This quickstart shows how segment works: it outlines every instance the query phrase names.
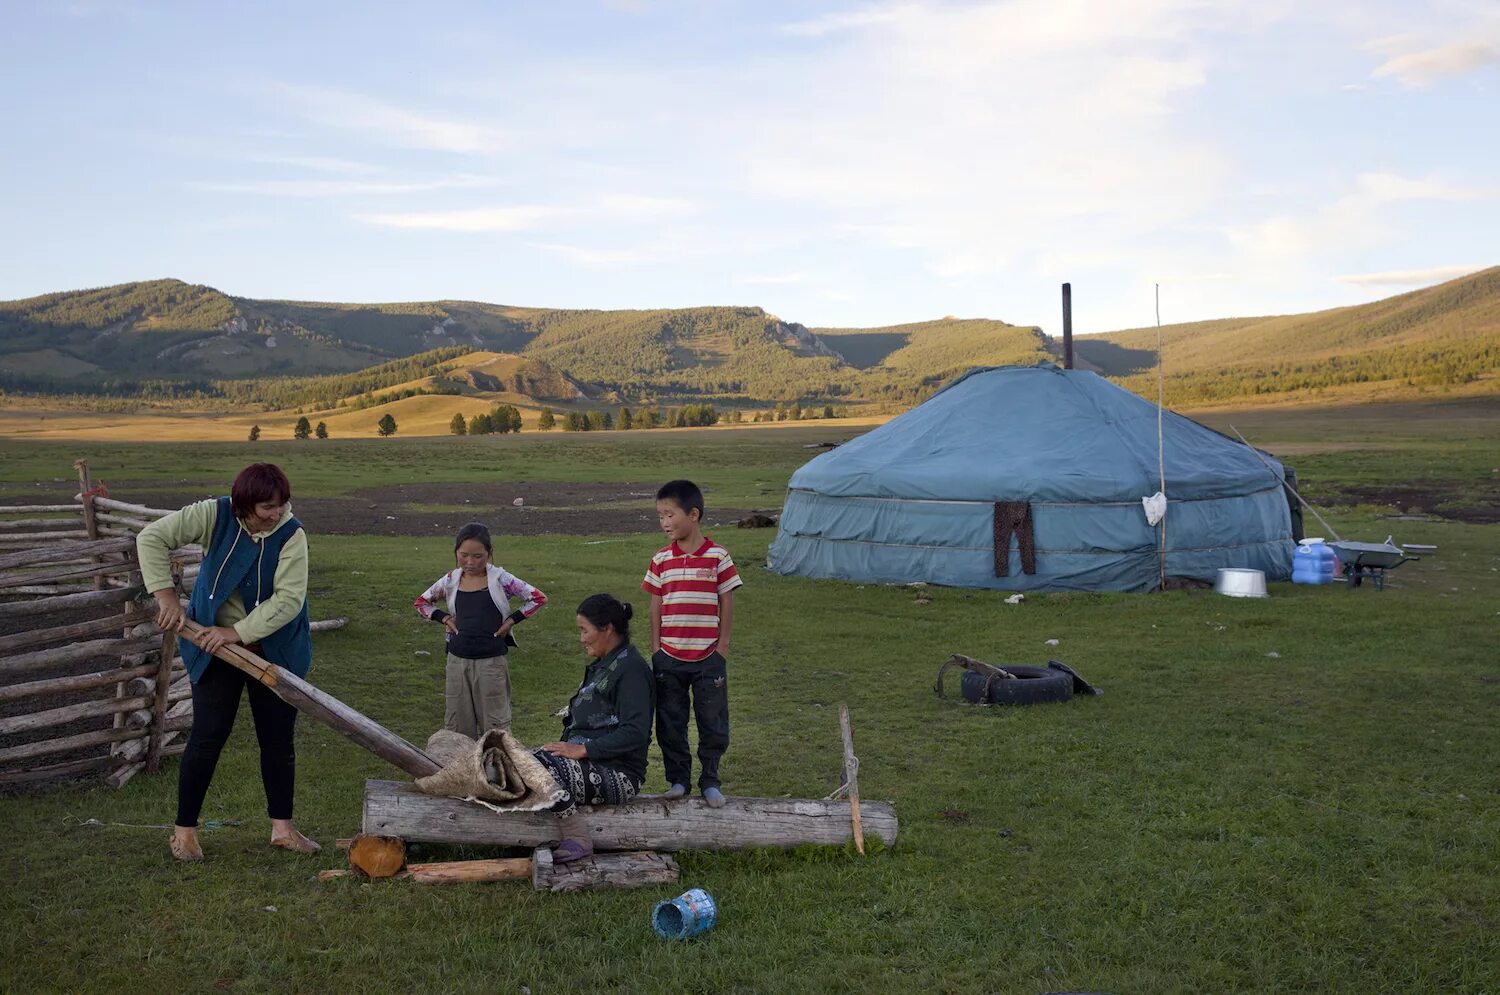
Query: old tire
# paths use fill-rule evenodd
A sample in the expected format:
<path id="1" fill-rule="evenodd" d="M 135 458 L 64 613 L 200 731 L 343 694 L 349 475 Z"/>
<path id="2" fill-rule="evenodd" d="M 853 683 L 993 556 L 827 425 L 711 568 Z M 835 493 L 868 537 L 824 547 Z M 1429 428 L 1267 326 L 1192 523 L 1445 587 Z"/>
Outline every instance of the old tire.
<path id="1" fill-rule="evenodd" d="M 961 682 L 961 693 L 966 701 L 994 705 L 1026 705 L 1040 703 L 1068 701 L 1073 695 L 1073 680 L 1072 675 L 1045 667 L 1003 664 L 1002 669 L 1014 675 L 1016 679 L 997 678 L 990 681 L 985 674 L 965 670 Z"/>

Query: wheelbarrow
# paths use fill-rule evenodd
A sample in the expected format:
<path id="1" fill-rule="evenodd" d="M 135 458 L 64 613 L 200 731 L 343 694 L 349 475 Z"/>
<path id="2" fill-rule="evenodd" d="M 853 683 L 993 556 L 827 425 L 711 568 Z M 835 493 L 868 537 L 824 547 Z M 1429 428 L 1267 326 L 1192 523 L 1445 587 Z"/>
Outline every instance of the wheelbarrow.
<path id="1" fill-rule="evenodd" d="M 1388 537 L 1386 543 L 1365 543 L 1339 540 L 1328 544 L 1335 552 L 1340 562 L 1348 587 L 1359 587 L 1367 576 L 1372 580 L 1377 591 L 1383 589 L 1386 570 L 1394 569 L 1407 562 L 1419 560 L 1420 557 L 1409 555 Z"/>

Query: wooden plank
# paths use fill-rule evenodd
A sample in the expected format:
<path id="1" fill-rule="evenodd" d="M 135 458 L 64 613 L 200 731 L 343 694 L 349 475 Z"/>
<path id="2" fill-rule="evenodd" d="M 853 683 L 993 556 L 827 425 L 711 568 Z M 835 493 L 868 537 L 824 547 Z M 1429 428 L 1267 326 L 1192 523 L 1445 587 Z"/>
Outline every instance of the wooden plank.
<path id="1" fill-rule="evenodd" d="M 427 754 L 376 722 L 287 670 L 238 645 L 227 645 L 215 653 L 217 657 L 253 676 L 284 701 L 414 777 L 423 777 L 438 771 L 441 767 Z M 178 636 L 201 646 L 206 630 L 190 620 L 185 620 Z"/>
<path id="2" fill-rule="evenodd" d="M 53 678 L 0 687 L 0 704 L 38 695 L 64 693 L 91 689 L 157 673 L 158 665 L 153 663 L 139 666 L 57 678 Z"/>
<path id="3" fill-rule="evenodd" d="M 81 528 L 73 530 L 54 530 L 38 532 L 14 533 L 0 533 L 0 544 L 19 545 L 32 541 L 79 540 L 88 540 L 88 533 Z"/>
<path id="4" fill-rule="evenodd" d="M 850 805 L 842 801 L 730 797 L 723 808 L 711 809 L 697 797 L 679 800 L 638 799 L 620 806 L 584 807 L 588 838 L 597 850 L 733 850 L 753 846 L 794 847 L 801 844 L 842 845 L 850 839 Z M 539 847 L 560 843 L 560 818 L 552 813 L 499 813 L 461 800 L 426 796 L 412 783 L 372 780 L 366 782 L 362 832 L 398 836 L 407 841 Z M 864 832 L 893 845 L 897 834 L 897 813 L 888 801 L 864 801 L 862 807 Z"/>
<path id="5" fill-rule="evenodd" d="M 674 858 L 666 854 L 638 851 L 614 853 L 597 853 L 590 857 L 563 865 L 553 863 L 549 849 L 539 848 L 533 854 L 532 884 L 534 889 L 555 892 L 570 892 L 605 889 L 629 889 L 661 884 L 671 884 L 680 881 L 680 870 Z"/>
<path id="6" fill-rule="evenodd" d="M 15 529 L 74 525 L 73 519 L 54 518 L 38 518 L 36 519 L 16 519 L 0 520 L 0 529 Z"/>
<path id="7" fill-rule="evenodd" d="M 100 591 L 91 591 L 75 594 L 45 597 L 30 601 L 0 604 L 0 618 L 31 617 L 123 603 L 132 600 L 144 593 L 144 586 L 134 585 L 129 587 Z"/>
<path id="8" fill-rule="evenodd" d="M 140 623 L 154 620 L 156 616 L 156 606 L 136 608 L 128 606 L 124 613 L 65 626 L 47 626 L 26 632 L 0 637 L 0 654 L 7 655 L 62 642 L 71 642 L 122 630 Z"/>
<path id="9" fill-rule="evenodd" d="M 23 674 L 58 666 L 77 663 L 103 656 L 116 656 L 149 652 L 160 646 L 159 638 L 139 638 L 123 639 L 117 638 L 90 641 L 67 646 L 38 650 L 0 660 L 0 679 L 11 678 Z"/>
<path id="10" fill-rule="evenodd" d="M 0 514 L 54 513 L 59 512 L 71 512 L 77 514 L 80 510 L 80 505 L 76 504 L 23 505 L 5 506 L 0 506 Z"/>
<path id="11" fill-rule="evenodd" d="M 158 769 L 162 749 L 165 744 L 166 723 L 174 659 L 177 654 L 177 640 L 174 632 L 168 631 L 162 634 L 162 647 L 157 667 L 152 716 L 151 732 L 146 760 L 147 772 L 155 773 Z"/>

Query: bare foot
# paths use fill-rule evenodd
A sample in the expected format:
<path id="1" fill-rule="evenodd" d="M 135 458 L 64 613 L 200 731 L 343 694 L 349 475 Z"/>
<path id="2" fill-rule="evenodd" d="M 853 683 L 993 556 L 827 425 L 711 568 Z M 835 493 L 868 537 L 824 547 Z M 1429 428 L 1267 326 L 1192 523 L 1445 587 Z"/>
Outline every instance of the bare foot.
<path id="1" fill-rule="evenodd" d="M 202 861 L 204 857 L 195 828 L 179 827 L 174 827 L 174 831 L 169 840 L 170 849 L 175 859 L 185 862 L 193 862 Z"/>

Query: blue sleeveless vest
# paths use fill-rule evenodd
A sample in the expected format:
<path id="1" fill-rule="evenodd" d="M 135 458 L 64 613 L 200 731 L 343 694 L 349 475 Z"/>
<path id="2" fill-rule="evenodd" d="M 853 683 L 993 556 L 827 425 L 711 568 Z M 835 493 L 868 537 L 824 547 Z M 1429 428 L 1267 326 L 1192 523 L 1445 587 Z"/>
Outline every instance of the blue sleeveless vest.
<path id="1" fill-rule="evenodd" d="M 187 611 L 188 617 L 203 626 L 215 626 L 218 609 L 236 589 L 240 592 L 247 614 L 272 594 L 281 547 L 303 526 L 295 517 L 256 544 L 235 517 L 229 496 L 218 498 L 215 526 L 205 553 Z M 261 640 L 262 656 L 302 678 L 311 666 L 311 643 L 307 604 L 305 599 L 297 616 L 280 629 Z M 190 680 L 196 684 L 213 656 L 185 639 L 179 644 Z"/>

